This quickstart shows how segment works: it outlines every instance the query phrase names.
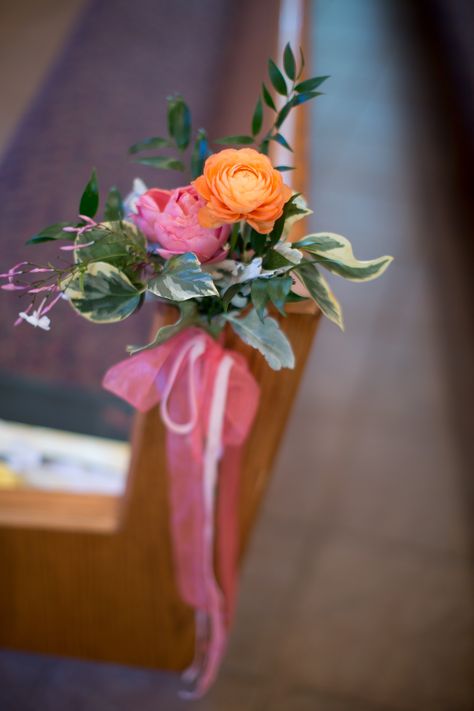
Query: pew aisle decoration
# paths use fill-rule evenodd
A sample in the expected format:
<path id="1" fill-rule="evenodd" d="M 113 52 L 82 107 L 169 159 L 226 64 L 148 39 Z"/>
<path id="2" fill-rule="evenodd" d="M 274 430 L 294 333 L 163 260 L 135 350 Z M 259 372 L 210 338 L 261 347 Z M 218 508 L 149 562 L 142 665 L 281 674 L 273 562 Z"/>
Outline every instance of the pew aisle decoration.
<path id="1" fill-rule="evenodd" d="M 273 314 L 285 315 L 286 304 L 311 298 L 331 321 L 343 328 L 342 309 L 324 275 L 324 271 L 358 282 L 375 279 L 385 271 L 393 258 L 386 256 L 364 262 L 355 258 L 349 240 L 335 233 L 323 232 L 309 234 L 295 243 L 290 237 L 293 224 L 311 213 L 304 199 L 285 184 L 285 173 L 296 166 L 272 165 L 267 153 L 274 141 L 293 153 L 281 130 L 289 113 L 317 96 L 326 76 L 302 79 L 304 60 L 301 50 L 297 58 L 287 44 L 281 69 L 269 59 L 267 83 L 262 84 L 248 134 L 229 136 L 211 141 L 203 128 L 193 134 L 190 110 L 179 94 L 167 98 L 168 136 L 155 136 L 136 143 L 128 150 L 136 162 L 160 169 L 184 171 L 188 162 L 192 180 L 178 189 L 148 188 L 137 178 L 132 191 L 124 200 L 116 188 L 110 189 L 100 219 L 98 179 L 94 170 L 81 196 L 77 218 L 46 227 L 29 240 L 29 244 L 58 243 L 57 263 L 20 262 L 2 275 L 2 289 L 19 295 L 22 304 L 15 326 L 24 323 L 49 331 L 51 310 L 65 301 L 77 314 L 96 324 L 110 324 L 133 316 L 147 299 L 175 306 L 178 314 L 174 324 L 161 326 L 149 343 L 126 347 L 131 357 L 109 368 L 103 386 L 144 412 L 158 404 L 166 428 L 171 512 L 171 527 L 177 584 L 184 601 L 195 609 L 196 637 L 194 662 L 184 674 L 184 696 L 201 696 L 215 679 L 225 648 L 235 600 L 237 539 L 237 496 L 239 452 L 249 432 L 258 407 L 259 388 L 242 355 L 224 348 L 224 329 L 232 329 L 245 343 L 259 351 L 273 370 L 295 367 L 292 348 Z M 223 452 L 231 447 L 233 456 L 223 458 Z"/>

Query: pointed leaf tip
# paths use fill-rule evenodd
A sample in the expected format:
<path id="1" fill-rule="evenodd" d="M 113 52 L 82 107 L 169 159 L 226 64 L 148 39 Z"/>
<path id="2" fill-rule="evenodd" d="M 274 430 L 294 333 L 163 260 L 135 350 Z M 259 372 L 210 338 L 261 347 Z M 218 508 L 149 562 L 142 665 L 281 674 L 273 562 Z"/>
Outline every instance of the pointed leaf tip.
<path id="1" fill-rule="evenodd" d="M 252 124 L 251 128 L 253 136 L 256 136 L 260 131 L 262 127 L 263 119 L 263 107 L 260 98 L 257 101 L 252 120 Z"/>
<path id="2" fill-rule="evenodd" d="M 283 57 L 285 71 L 287 76 L 292 80 L 294 80 L 296 76 L 296 65 L 295 58 L 293 52 L 289 43 L 285 47 Z"/>
<path id="3" fill-rule="evenodd" d="M 269 76 L 272 84 L 276 91 L 282 95 L 286 96 L 288 95 L 288 91 L 286 83 L 282 73 L 273 60 L 269 58 L 268 62 L 268 66 Z"/>
<path id="4" fill-rule="evenodd" d="M 97 212 L 99 204 L 99 190 L 97 176 L 95 168 L 92 171 L 91 176 L 85 187 L 80 201 L 79 210 L 79 214 L 92 218 L 94 218 Z"/>

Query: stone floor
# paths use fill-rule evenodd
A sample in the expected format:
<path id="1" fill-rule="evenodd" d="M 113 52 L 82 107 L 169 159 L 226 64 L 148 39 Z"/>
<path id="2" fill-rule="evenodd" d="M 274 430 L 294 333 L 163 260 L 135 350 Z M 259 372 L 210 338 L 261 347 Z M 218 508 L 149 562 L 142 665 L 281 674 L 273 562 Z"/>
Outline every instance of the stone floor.
<path id="1" fill-rule="evenodd" d="M 418 55 L 410 14 L 388 0 L 320 0 L 312 4 L 313 67 L 333 76 L 312 117 L 314 230 L 328 229 L 349 236 L 361 258 L 393 253 L 395 262 L 383 280 L 363 285 L 333 283 L 345 308 L 346 334 L 325 322 L 321 328 L 282 447 L 268 496 L 243 571 L 238 617 L 221 677 L 208 698 L 195 704 L 194 709 L 228 711 L 465 711 L 474 708 L 473 660 L 472 525 L 467 497 L 470 470 L 456 418 L 470 416 L 452 407 L 454 370 L 467 361 L 446 356 L 462 346 L 465 335 L 462 307 L 451 317 L 448 343 L 440 290 L 454 291 L 451 282 L 440 284 L 437 242 L 456 236 L 458 217 L 446 177 L 449 158 L 440 142 L 432 114 L 437 110 Z M 169 711 L 186 707 L 176 699 L 176 677 L 163 673 L 5 652 L 0 655 L 0 708 L 6 711 Z M 3 142 L 29 101 L 81 3 L 43 0 L 41 14 L 36 3 L 19 0 L 7 8 L 1 5 L 0 22 L 9 41 L 0 43 L 0 76 L 3 100 L 0 135 Z M 11 63 L 18 78 L 12 83 Z"/>

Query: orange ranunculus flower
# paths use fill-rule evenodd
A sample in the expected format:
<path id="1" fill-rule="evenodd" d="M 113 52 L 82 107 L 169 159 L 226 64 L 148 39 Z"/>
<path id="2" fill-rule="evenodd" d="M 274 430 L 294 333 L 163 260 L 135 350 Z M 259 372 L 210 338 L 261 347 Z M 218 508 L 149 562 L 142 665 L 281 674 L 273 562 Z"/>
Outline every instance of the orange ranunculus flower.
<path id="1" fill-rule="evenodd" d="M 265 234 L 271 231 L 276 220 L 281 216 L 284 204 L 290 199 L 292 192 L 289 187 L 284 184 L 280 172 L 274 169 L 268 157 L 251 148 L 226 149 L 210 156 L 206 161 L 203 174 L 193 182 L 197 191 L 207 203 L 200 209 L 198 217 L 201 227 L 214 228 L 224 224 L 244 220 L 260 233 Z"/>

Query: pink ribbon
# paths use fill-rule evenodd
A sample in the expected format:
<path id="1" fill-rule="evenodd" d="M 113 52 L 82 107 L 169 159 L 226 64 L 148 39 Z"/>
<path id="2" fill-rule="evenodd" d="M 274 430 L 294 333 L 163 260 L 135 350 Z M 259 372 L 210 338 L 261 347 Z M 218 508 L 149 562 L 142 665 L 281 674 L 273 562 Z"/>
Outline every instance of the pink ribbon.
<path id="1" fill-rule="evenodd" d="M 104 377 L 103 386 L 144 413 L 159 403 L 161 415 L 167 431 L 167 454 L 170 483 L 171 532 L 178 588 L 184 601 L 195 609 L 196 637 L 194 661 L 182 676 L 185 685 L 182 696 L 193 698 L 203 695 L 214 681 L 226 648 L 228 633 L 235 606 L 238 545 L 238 489 L 241 448 L 249 432 L 258 406 L 259 388 L 243 357 L 234 351 L 225 349 L 202 330 L 192 327 L 153 349 L 142 352 L 113 366 Z M 220 583 L 217 582 L 214 566 L 214 551 Z"/>

